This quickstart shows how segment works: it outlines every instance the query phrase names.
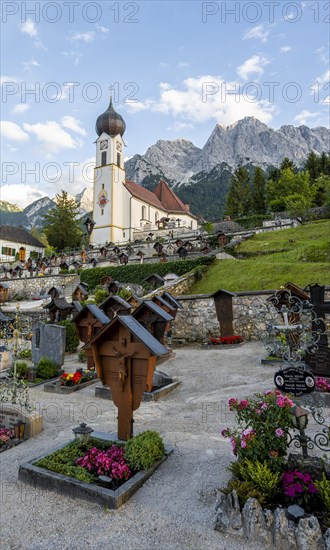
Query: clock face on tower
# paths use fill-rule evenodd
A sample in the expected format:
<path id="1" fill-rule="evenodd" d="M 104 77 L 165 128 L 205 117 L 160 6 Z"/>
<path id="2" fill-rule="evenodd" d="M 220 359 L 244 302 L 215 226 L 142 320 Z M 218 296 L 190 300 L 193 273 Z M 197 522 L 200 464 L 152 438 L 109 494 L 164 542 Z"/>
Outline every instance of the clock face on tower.
<path id="1" fill-rule="evenodd" d="M 106 140 L 102 140 L 100 143 L 100 149 L 103 150 L 104 150 L 108 148 L 108 141 Z"/>

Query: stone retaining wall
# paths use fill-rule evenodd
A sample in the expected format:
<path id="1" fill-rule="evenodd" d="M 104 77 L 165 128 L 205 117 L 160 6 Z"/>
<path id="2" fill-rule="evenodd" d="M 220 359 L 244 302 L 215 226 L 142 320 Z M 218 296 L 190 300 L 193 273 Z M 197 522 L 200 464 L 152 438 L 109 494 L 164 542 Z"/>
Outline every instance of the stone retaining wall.
<path id="1" fill-rule="evenodd" d="M 178 295 L 180 291 L 190 287 L 191 282 L 188 280 L 183 280 L 179 282 L 177 287 L 173 286 L 156 290 L 158 292 L 164 289 L 176 296 L 176 298 L 183 306 L 183 310 L 178 310 L 176 318 L 172 326 L 172 338 L 173 342 L 185 343 L 206 342 L 212 337 L 220 337 L 220 327 L 217 317 L 214 299 L 212 294 L 194 295 Z M 274 294 L 275 290 L 268 290 L 266 291 L 250 291 L 233 293 L 232 301 L 233 313 L 233 324 L 234 334 L 242 336 L 245 341 L 258 340 L 258 331 L 265 328 L 258 324 L 249 320 L 248 311 L 255 307 L 257 303 L 266 302 L 269 297 Z M 326 300 L 330 300 L 330 291 L 328 288 L 325 294 Z"/>
<path id="2" fill-rule="evenodd" d="M 80 279 L 76 274 L 72 274 L 68 275 L 47 275 L 40 277 L 34 277 L 7 279 L 0 279 L 0 285 L 2 281 L 8 285 L 9 289 L 9 301 L 16 295 L 24 297 L 28 299 L 37 297 L 45 293 L 52 287 L 62 288 L 62 285 L 69 286 L 69 285 L 76 286 Z"/>

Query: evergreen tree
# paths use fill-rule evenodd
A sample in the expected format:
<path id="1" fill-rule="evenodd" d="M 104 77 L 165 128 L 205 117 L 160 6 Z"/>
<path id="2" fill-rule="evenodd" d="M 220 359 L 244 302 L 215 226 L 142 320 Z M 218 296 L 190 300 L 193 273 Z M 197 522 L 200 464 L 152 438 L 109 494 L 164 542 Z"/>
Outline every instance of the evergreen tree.
<path id="1" fill-rule="evenodd" d="M 325 204 L 329 186 L 330 188 L 330 176 L 325 174 L 321 174 L 315 181 L 315 185 L 317 190 L 314 203 L 318 206 L 327 205 Z"/>
<path id="2" fill-rule="evenodd" d="M 320 155 L 319 160 L 319 166 L 320 174 L 324 174 L 330 176 L 330 153 L 326 153 L 324 152 Z"/>
<path id="3" fill-rule="evenodd" d="M 253 212 L 260 214 L 264 214 L 266 211 L 266 207 L 265 192 L 266 182 L 265 175 L 263 171 L 260 167 L 256 167 L 253 177 L 252 184 L 251 194 L 252 200 L 252 208 Z"/>
<path id="4" fill-rule="evenodd" d="M 57 194 L 55 201 L 57 205 L 53 208 L 45 215 L 44 220 L 43 230 L 47 238 L 49 244 L 58 250 L 62 250 L 65 248 L 72 248 L 80 244 L 82 233 L 79 222 L 77 220 L 78 208 L 76 201 L 69 198 L 67 193 L 62 189 L 61 194 Z"/>
<path id="5" fill-rule="evenodd" d="M 249 173 L 245 167 L 238 167 L 235 171 L 230 180 L 230 188 L 227 196 L 226 207 L 226 214 L 232 217 L 238 217 L 247 215 L 250 213 L 251 203 L 251 194 Z"/>
<path id="6" fill-rule="evenodd" d="M 282 161 L 281 165 L 280 166 L 280 171 L 283 172 L 283 170 L 290 169 L 291 169 L 293 173 L 297 173 L 297 168 L 293 160 L 292 160 L 287 157 L 285 157 Z"/>
<path id="7" fill-rule="evenodd" d="M 308 171 L 310 175 L 310 182 L 313 184 L 320 174 L 320 164 L 319 157 L 312 151 L 308 156 L 305 165 L 305 170 L 309 170 Z"/>

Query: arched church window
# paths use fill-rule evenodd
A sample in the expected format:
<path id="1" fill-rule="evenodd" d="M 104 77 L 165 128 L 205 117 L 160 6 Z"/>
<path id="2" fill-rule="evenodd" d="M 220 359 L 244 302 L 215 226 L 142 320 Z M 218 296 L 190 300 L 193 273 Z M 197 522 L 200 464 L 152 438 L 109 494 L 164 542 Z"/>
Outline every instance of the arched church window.
<path id="1" fill-rule="evenodd" d="M 157 223 L 159 219 L 159 213 L 157 212 L 155 212 L 155 223 Z"/>
<path id="2" fill-rule="evenodd" d="M 105 151 L 104 150 L 101 154 L 101 166 L 105 166 L 107 163 L 107 152 Z"/>
<path id="3" fill-rule="evenodd" d="M 146 206 L 142 206 L 142 219 L 146 219 Z"/>
<path id="4" fill-rule="evenodd" d="M 120 167 L 121 163 L 121 157 L 120 153 L 117 153 L 117 166 Z"/>

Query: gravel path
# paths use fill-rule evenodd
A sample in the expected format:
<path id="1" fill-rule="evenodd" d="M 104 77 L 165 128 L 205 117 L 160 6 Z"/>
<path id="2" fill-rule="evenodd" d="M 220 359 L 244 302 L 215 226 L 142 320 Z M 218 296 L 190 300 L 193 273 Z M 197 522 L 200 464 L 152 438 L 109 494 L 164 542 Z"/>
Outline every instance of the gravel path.
<path id="1" fill-rule="evenodd" d="M 109 432 L 116 431 L 116 410 L 111 401 L 95 398 L 95 384 L 68 396 L 45 394 L 42 386 L 31 390 L 32 400 L 45 417 L 45 430 L 36 437 L 0 455 L 1 481 L 1 499 L 0 534 L 1 548 L 13 550 L 125 549 L 130 550 L 243 550 L 251 547 L 240 539 L 223 535 L 213 530 L 214 505 L 216 489 L 225 484 L 230 475 L 226 468 L 232 458 L 229 442 L 220 435 L 220 429 L 234 422 L 233 414 L 228 412 L 227 401 L 230 396 L 242 398 L 272 387 L 274 367 L 261 366 L 260 359 L 266 354 L 261 343 L 248 343 L 235 349 L 203 350 L 192 347 L 175 350 L 176 356 L 159 368 L 173 376 L 178 376 L 182 383 L 175 391 L 158 402 L 143 403 L 134 415 L 136 432 L 148 429 L 158 430 L 167 444 L 174 447 L 174 453 L 131 499 L 117 511 L 106 510 L 97 505 L 26 485 L 17 481 L 19 464 L 34 458 L 72 438 L 72 428 L 84 420 L 96 430 Z M 69 357 L 64 367 L 74 371 L 78 364 Z M 254 550 L 264 550 L 253 543 Z"/>

